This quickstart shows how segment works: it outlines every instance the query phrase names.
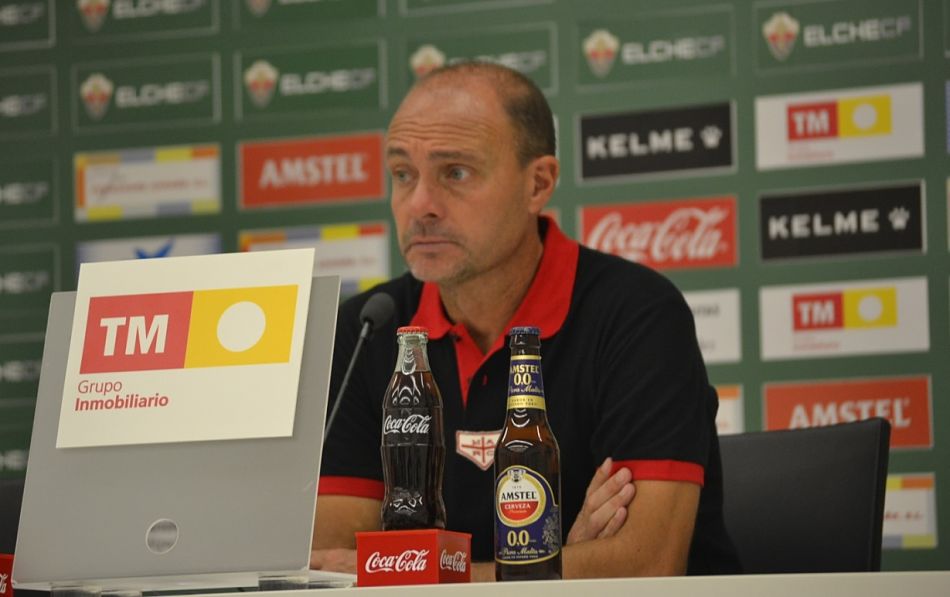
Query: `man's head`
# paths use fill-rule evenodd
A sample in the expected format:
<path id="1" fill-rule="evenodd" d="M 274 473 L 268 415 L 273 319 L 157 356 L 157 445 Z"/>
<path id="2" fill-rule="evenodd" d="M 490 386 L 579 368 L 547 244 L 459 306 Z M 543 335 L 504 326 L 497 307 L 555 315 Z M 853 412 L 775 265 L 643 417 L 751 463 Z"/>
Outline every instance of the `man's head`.
<path id="1" fill-rule="evenodd" d="M 503 266 L 513 254 L 535 239 L 537 216 L 550 197 L 558 175 L 552 114 L 542 93 L 525 76 L 500 66 L 481 63 L 465 63 L 433 71 L 412 88 L 393 117 L 386 140 L 387 165 L 392 178 L 392 207 L 403 255 L 416 278 L 448 285 L 461 283 Z"/>

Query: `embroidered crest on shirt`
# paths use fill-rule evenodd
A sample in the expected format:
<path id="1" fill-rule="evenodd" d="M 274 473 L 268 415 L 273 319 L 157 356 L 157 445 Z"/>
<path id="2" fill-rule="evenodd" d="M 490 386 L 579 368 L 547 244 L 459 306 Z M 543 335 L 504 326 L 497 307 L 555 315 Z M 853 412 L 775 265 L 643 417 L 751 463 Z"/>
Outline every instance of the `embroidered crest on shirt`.
<path id="1" fill-rule="evenodd" d="M 472 462 L 482 470 L 488 470 L 493 464 L 496 444 L 500 436 L 500 430 L 490 431 L 464 431 L 458 430 L 456 434 L 456 452 Z"/>

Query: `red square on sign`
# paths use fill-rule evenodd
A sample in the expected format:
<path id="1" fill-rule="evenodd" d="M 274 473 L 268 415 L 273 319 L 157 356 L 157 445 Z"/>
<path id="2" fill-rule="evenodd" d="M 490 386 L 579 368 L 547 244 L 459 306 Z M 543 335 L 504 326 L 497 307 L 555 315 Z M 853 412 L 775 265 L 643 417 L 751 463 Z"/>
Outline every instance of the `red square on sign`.
<path id="1" fill-rule="evenodd" d="M 137 295 L 94 297 L 90 299 L 80 370 L 80 374 L 110 372 L 178 369 L 184 366 L 193 292 L 175 292 Z"/>
<path id="2" fill-rule="evenodd" d="M 819 103 L 792 105 L 787 107 L 787 136 L 789 141 L 796 141 L 814 139 L 836 138 L 838 134 L 837 107 L 836 101 Z"/>
<path id="3" fill-rule="evenodd" d="M 841 292 L 819 294 L 797 295 L 792 296 L 793 308 L 793 330 L 798 331 L 803 331 L 823 329 L 835 329 L 843 327 L 843 302 Z"/>
<path id="4" fill-rule="evenodd" d="M 377 586 L 471 582 L 471 557 L 470 552 L 471 534 L 424 528 L 423 530 L 371 532 L 356 533 L 357 547 L 357 586 Z"/>

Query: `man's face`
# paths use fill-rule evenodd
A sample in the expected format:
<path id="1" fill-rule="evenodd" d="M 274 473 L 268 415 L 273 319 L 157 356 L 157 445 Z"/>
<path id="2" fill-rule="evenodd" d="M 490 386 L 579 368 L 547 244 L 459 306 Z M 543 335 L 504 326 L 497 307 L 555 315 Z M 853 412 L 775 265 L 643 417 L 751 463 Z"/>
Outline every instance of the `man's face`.
<path id="1" fill-rule="evenodd" d="M 447 78 L 411 92 L 391 121 L 386 142 L 387 165 L 392 181 L 392 209 L 397 230 L 400 249 L 412 273 L 417 279 L 447 285 L 468 281 L 504 262 L 524 237 L 525 229 L 536 221 L 527 209 L 530 186 L 528 171 L 517 160 L 513 128 L 495 92 L 484 80 Z"/>

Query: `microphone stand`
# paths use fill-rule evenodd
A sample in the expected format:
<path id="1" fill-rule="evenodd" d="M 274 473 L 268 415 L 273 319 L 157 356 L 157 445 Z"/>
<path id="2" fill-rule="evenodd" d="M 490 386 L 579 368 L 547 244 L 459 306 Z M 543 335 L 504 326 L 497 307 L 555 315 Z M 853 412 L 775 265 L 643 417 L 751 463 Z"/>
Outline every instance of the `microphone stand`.
<path id="1" fill-rule="evenodd" d="M 356 361 L 361 351 L 364 341 L 371 335 L 373 327 L 373 321 L 367 318 L 364 322 L 351 358 L 337 394 L 334 405 L 328 418 L 325 426 L 324 435 L 324 443 L 326 443 L 331 428 L 342 402 L 343 395 L 348 385 Z"/>

